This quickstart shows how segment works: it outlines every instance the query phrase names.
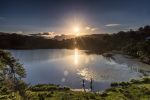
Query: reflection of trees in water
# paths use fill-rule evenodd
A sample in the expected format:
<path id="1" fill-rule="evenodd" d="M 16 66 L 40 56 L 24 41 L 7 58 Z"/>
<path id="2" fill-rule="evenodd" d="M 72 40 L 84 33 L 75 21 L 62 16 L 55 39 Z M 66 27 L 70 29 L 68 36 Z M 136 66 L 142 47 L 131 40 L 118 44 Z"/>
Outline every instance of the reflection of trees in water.
<path id="1" fill-rule="evenodd" d="M 140 73 L 144 76 L 150 76 L 150 71 L 142 69 L 143 66 L 141 66 L 137 64 L 135 63 L 137 62 L 132 62 L 132 59 L 130 59 L 132 63 L 128 63 L 128 61 L 126 61 L 123 63 L 120 62 L 116 60 L 116 58 L 112 56 L 102 55 L 104 59 L 105 58 L 107 61 L 112 62 L 113 61 L 114 62 L 121 65 L 126 65 L 130 70 L 130 71 L 138 73 Z M 140 77 L 142 77 L 141 75 Z M 119 59 L 119 58 L 118 57 L 118 59 Z M 128 57 L 128 59 L 129 59 L 129 58 Z"/>
<path id="2" fill-rule="evenodd" d="M 144 76 L 150 76 L 150 71 L 146 70 L 145 70 L 141 68 L 142 66 L 141 67 L 137 65 L 133 64 L 127 64 L 128 68 L 130 68 L 131 71 L 134 72 L 140 73 Z M 140 77 L 142 77 L 141 75 Z"/>
<path id="3" fill-rule="evenodd" d="M 104 59 L 105 57 L 106 60 L 112 62 L 110 61 L 115 61 L 115 57 L 114 59 L 113 55 L 108 56 L 110 55 L 102 55 Z"/>
<path id="4" fill-rule="evenodd" d="M 145 71 L 140 69 L 137 71 L 143 74 L 143 76 L 150 76 L 150 71 Z"/>

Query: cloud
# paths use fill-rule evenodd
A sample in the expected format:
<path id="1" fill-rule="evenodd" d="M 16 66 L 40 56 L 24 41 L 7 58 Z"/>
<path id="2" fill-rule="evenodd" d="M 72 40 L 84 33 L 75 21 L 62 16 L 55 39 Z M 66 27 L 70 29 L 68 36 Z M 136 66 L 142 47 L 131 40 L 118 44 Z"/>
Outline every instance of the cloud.
<path id="1" fill-rule="evenodd" d="M 104 26 L 108 27 L 112 27 L 119 26 L 122 24 L 108 24 Z"/>
<path id="2" fill-rule="evenodd" d="M 13 31 L 9 30 L 11 31 L 7 31 L 5 32 L 11 33 L 22 34 L 23 35 L 27 33 L 28 32 L 21 31 L 17 30 L 19 31 Z M 30 32 L 30 34 L 31 34 L 31 33 Z"/>
<path id="3" fill-rule="evenodd" d="M 98 29 L 94 27 L 93 27 L 86 26 L 85 29 L 89 31 L 94 31 Z"/>
<path id="4" fill-rule="evenodd" d="M 14 31 L 12 32 L 11 33 L 23 34 L 25 34 L 21 31 Z"/>
<path id="5" fill-rule="evenodd" d="M 84 28 L 87 30 L 89 30 L 92 29 L 88 26 Z"/>
<path id="6" fill-rule="evenodd" d="M 92 28 L 91 31 L 94 31 L 98 28 Z"/>
<path id="7" fill-rule="evenodd" d="M 56 33 L 54 32 L 49 32 L 48 31 L 49 35 L 52 35 Z"/>

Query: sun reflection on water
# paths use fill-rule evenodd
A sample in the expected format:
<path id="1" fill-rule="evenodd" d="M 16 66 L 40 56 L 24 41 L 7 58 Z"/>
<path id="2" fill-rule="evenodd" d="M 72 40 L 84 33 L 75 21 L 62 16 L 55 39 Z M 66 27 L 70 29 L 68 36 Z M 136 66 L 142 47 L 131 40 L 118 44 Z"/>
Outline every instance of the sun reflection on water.
<path id="1" fill-rule="evenodd" d="M 74 58 L 74 63 L 76 67 L 75 66 L 78 75 L 80 75 L 80 77 L 86 80 L 91 80 L 89 79 L 94 78 L 94 73 L 90 70 L 89 70 L 88 66 L 86 66 L 87 63 L 89 63 L 89 59 L 87 60 L 86 58 L 88 57 L 86 55 L 81 53 L 76 47 L 74 50 L 74 56 L 73 54 Z M 86 64 L 85 63 L 86 61 Z"/>
<path id="2" fill-rule="evenodd" d="M 74 64 L 77 65 L 78 65 L 79 61 L 79 52 L 77 48 L 75 48 L 74 53 Z"/>
<path id="3" fill-rule="evenodd" d="M 86 80 L 90 81 L 91 79 L 92 77 L 92 79 L 95 78 L 94 73 L 87 68 L 81 68 L 83 69 L 79 69 L 77 74 L 79 75 Z"/>

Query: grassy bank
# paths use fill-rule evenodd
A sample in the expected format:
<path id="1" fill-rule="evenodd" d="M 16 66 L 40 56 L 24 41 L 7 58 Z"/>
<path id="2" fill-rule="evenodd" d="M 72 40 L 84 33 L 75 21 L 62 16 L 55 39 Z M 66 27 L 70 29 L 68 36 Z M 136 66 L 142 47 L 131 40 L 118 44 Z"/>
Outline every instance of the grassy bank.
<path id="1" fill-rule="evenodd" d="M 111 85 L 112 87 L 108 89 L 103 92 L 99 93 L 87 92 L 87 93 L 79 91 L 72 91 L 68 88 L 66 87 L 62 87 L 58 85 L 50 84 L 41 84 L 33 86 L 28 87 L 26 90 L 24 99 L 27 100 L 150 100 L 150 78 L 144 78 L 140 80 L 132 80 L 129 82 L 112 83 Z M 13 92 L 7 93 L 2 92 L 1 91 L 0 100 L 6 100 L 9 98 L 12 100 L 21 100 L 23 99 L 19 94 L 18 92 L 12 93 Z"/>

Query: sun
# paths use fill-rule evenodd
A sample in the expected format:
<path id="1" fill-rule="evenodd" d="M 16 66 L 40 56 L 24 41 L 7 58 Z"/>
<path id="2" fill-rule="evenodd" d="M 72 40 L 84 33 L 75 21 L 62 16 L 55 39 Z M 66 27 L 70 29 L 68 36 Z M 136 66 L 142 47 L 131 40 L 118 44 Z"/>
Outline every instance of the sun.
<path id="1" fill-rule="evenodd" d="M 80 28 L 76 26 L 75 28 L 74 26 L 74 32 L 77 33 L 80 31 Z"/>
<path id="2" fill-rule="evenodd" d="M 74 32 L 76 36 L 79 36 L 80 30 L 81 29 L 77 26 L 76 25 L 73 29 Z"/>

